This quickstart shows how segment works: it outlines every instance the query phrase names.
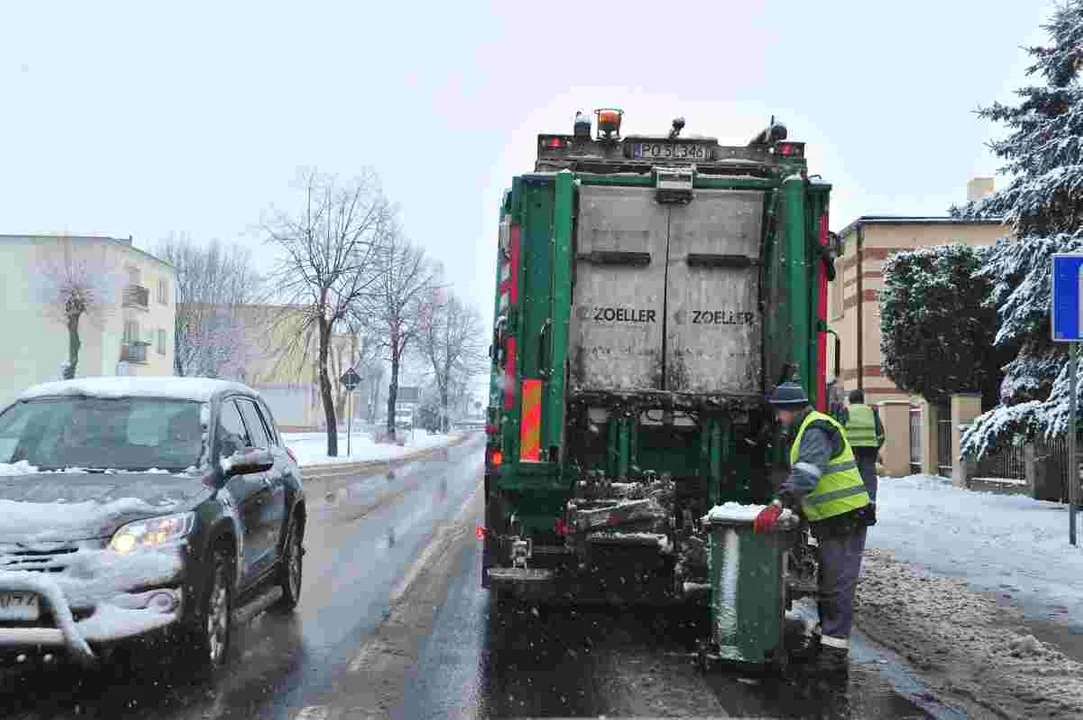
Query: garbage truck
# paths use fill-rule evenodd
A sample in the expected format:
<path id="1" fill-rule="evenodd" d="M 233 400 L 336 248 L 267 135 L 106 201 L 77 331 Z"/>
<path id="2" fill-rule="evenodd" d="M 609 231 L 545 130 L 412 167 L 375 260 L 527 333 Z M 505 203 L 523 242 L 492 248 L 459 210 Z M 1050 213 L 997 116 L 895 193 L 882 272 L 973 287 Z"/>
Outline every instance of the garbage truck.
<path id="1" fill-rule="evenodd" d="M 834 279 L 840 241 L 828 228 L 830 185 L 808 172 L 804 143 L 790 140 L 785 126 L 775 121 L 745 144 L 725 145 L 713 137 L 686 135 L 681 117 L 663 134 L 621 134 L 625 114 L 617 108 L 576 116 L 570 133 L 538 134 L 534 171 L 514 177 L 501 204 L 484 478 L 485 512 L 482 584 L 499 597 L 575 603 L 674 603 L 709 595 L 711 508 L 768 502 L 786 469 L 786 441 L 765 402 L 765 391 L 782 380 L 801 382 L 817 409 L 827 410 L 827 283 Z M 815 588 L 815 561 L 798 542 L 778 562 L 787 602 Z"/>

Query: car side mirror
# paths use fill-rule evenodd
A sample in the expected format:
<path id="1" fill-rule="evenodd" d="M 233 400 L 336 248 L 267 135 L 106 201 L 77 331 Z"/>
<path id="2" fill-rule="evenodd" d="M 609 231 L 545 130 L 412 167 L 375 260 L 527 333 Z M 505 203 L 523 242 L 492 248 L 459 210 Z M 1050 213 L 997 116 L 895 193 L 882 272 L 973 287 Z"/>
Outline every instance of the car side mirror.
<path id="1" fill-rule="evenodd" d="M 242 448 L 228 458 L 224 458 L 220 461 L 224 476 L 229 477 L 258 473 L 270 470 L 274 464 L 274 459 L 269 450 L 256 448 Z"/>

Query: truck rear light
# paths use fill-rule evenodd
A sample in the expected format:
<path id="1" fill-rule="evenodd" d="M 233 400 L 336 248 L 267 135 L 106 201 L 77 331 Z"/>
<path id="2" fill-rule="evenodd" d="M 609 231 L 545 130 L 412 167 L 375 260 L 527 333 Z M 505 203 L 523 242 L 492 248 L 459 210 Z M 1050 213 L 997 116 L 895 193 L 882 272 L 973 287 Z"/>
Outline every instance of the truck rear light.
<path id="1" fill-rule="evenodd" d="M 597 118 L 597 128 L 600 134 L 608 137 L 615 134 L 619 137 L 621 123 L 623 112 L 618 109 L 600 109 L 595 111 Z"/>
<path id="2" fill-rule="evenodd" d="M 522 386 L 522 412 L 520 446 L 520 460 L 537 463 L 540 459 L 540 430 L 541 408 L 541 393 L 542 381 L 538 379 L 524 379 Z"/>
<path id="3" fill-rule="evenodd" d="M 545 145 L 547 148 L 556 149 L 563 147 L 563 140 L 558 137 L 551 137 L 546 140 Z"/>
<path id="4" fill-rule="evenodd" d="M 574 528 L 567 523 L 563 518 L 556 518 L 554 525 L 554 530 L 557 535 L 566 536 L 574 533 Z"/>
<path id="5" fill-rule="evenodd" d="M 498 434 L 499 430 L 497 426 L 492 424 L 487 424 L 485 427 L 485 433 L 488 435 L 493 435 Z"/>
<path id="6" fill-rule="evenodd" d="M 776 147 L 776 152 L 780 155 L 787 157 L 803 157 L 804 143 L 796 142 L 780 142 Z"/>
<path id="7" fill-rule="evenodd" d="M 488 452 L 488 465 L 495 467 L 499 467 L 502 463 L 503 456 L 501 450 L 491 449 Z"/>
<path id="8" fill-rule="evenodd" d="M 481 540 L 485 538 L 488 533 L 488 529 L 482 525 L 477 525 L 475 532 L 476 539 Z"/>

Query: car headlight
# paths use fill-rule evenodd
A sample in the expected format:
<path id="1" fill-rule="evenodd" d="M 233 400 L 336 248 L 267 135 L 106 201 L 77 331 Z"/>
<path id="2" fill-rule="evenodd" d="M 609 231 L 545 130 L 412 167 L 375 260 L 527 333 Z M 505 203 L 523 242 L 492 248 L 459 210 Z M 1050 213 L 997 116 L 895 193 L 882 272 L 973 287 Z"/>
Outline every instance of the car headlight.
<path id="1" fill-rule="evenodd" d="M 136 521 L 125 525 L 115 532 L 110 541 L 109 548 L 117 553 L 126 554 L 136 549 L 159 548 L 187 536 L 194 526 L 195 514 L 191 512 Z"/>

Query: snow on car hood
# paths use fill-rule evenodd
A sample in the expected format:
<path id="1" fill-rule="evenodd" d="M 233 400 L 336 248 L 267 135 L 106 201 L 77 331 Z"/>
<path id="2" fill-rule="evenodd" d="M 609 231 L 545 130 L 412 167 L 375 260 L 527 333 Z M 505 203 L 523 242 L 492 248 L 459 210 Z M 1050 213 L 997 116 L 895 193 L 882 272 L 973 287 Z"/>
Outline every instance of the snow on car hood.
<path id="1" fill-rule="evenodd" d="M 213 492 L 195 476 L 160 473 L 93 473 L 66 471 L 13 476 L 0 465 L 0 542 L 67 541 L 111 536 L 122 524 L 143 518 L 188 510 L 201 502 Z"/>

